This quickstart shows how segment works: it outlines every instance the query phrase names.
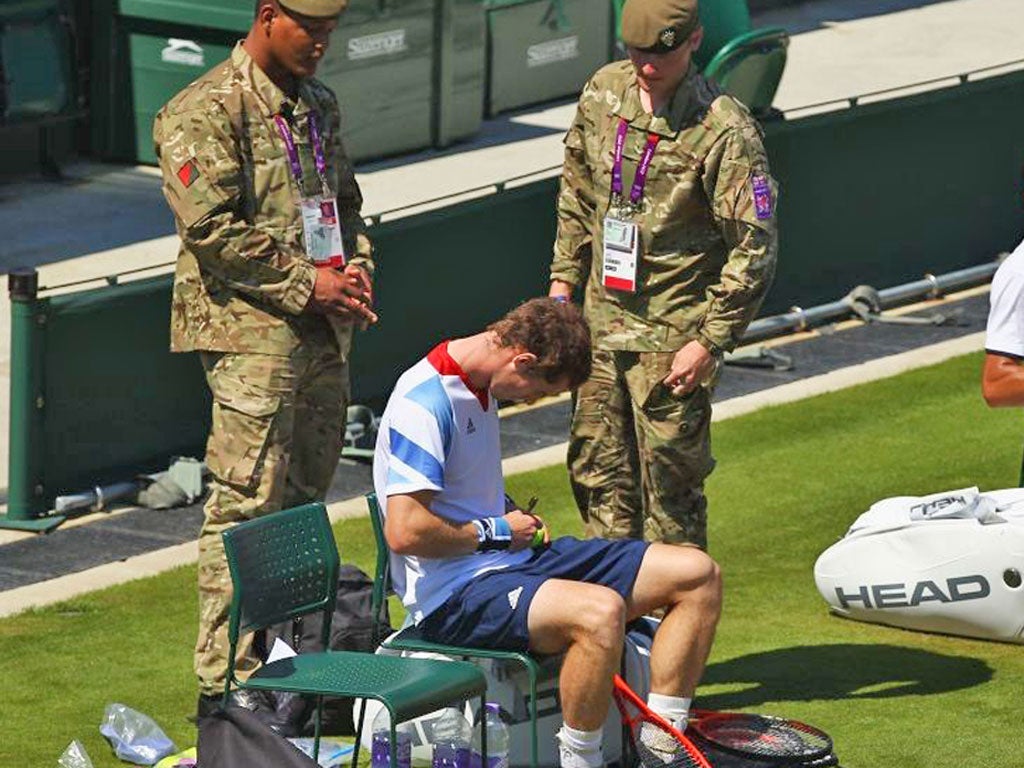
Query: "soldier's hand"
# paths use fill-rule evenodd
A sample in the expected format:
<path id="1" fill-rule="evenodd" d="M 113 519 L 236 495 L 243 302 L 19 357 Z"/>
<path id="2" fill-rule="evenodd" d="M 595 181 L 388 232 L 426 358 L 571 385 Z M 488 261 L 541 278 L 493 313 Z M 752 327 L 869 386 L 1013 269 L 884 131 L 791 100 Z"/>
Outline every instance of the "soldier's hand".
<path id="1" fill-rule="evenodd" d="M 509 523 L 512 533 L 512 541 L 509 547 L 509 551 L 516 551 L 532 547 L 535 533 L 542 528 L 542 524 L 538 517 L 517 509 L 504 515 L 505 520 Z"/>
<path id="2" fill-rule="evenodd" d="M 548 296 L 554 298 L 564 301 L 571 301 L 574 288 L 573 284 L 560 280 L 552 280 L 550 284 Z"/>
<path id="3" fill-rule="evenodd" d="M 663 380 L 663 384 L 671 389 L 673 396 L 682 396 L 692 391 L 702 384 L 712 372 L 716 362 L 714 356 L 699 342 L 695 340 L 683 346 L 674 356 L 669 374 Z"/>
<path id="4" fill-rule="evenodd" d="M 353 283 L 361 288 L 366 299 L 365 303 L 372 308 L 374 303 L 372 283 L 369 274 L 363 267 L 353 264 L 347 264 L 342 273 L 347 276 Z"/>
<path id="5" fill-rule="evenodd" d="M 368 280 L 364 271 L 357 267 L 351 267 L 357 272 L 350 275 L 348 266 L 342 273 L 330 267 L 318 267 L 311 304 L 313 309 L 324 314 L 340 316 L 370 324 L 377 322 L 378 318 L 371 306 L 372 294 L 367 290 Z"/>

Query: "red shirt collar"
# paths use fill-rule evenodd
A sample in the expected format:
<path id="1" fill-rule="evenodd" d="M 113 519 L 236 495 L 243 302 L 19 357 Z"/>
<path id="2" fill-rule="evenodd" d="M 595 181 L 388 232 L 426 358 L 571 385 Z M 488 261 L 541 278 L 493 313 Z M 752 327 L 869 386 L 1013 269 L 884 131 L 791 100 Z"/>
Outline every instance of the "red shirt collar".
<path id="1" fill-rule="evenodd" d="M 489 395 L 487 390 L 476 387 L 462 368 L 450 355 L 448 351 L 449 340 L 440 343 L 427 354 L 427 361 L 442 375 L 451 375 L 458 376 L 470 392 L 475 395 L 484 411 L 488 411 L 489 403 Z"/>

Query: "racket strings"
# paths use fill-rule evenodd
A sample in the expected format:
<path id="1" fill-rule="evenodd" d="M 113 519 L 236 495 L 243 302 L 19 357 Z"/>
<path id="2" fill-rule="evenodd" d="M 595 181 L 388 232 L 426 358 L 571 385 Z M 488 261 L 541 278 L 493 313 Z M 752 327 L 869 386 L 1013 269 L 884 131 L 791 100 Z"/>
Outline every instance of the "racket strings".
<path id="1" fill-rule="evenodd" d="M 697 733 L 709 742 L 734 751 L 757 757 L 780 758 L 800 758 L 805 759 L 823 756 L 831 753 L 832 741 L 826 734 L 804 724 L 760 716 L 723 716 L 703 719 L 692 724 Z"/>

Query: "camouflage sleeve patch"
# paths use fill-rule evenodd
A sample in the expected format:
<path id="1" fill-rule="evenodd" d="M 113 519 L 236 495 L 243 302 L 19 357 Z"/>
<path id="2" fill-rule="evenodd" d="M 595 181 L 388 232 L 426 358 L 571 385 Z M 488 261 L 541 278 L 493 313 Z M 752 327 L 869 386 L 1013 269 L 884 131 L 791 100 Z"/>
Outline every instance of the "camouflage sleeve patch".
<path id="1" fill-rule="evenodd" d="M 154 133 L 157 142 L 165 196 L 173 212 L 185 229 L 192 228 L 208 216 L 225 207 L 237 193 L 239 168 L 228 126 L 218 124 L 216 113 L 211 110 L 196 110 L 172 116 L 163 112 L 157 117 L 158 125 Z"/>
<path id="2" fill-rule="evenodd" d="M 753 123 L 728 130 L 716 144 L 706 161 L 705 188 L 717 221 L 743 221 L 769 231 L 774 230 L 778 193 L 778 185 L 770 174 L 764 147 Z"/>

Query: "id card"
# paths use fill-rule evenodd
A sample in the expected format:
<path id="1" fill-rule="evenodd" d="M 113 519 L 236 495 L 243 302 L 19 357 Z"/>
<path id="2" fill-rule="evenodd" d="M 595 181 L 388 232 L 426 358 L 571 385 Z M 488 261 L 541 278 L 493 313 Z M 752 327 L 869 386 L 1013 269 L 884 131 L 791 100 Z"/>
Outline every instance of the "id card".
<path id="1" fill-rule="evenodd" d="M 607 216 L 604 222 L 604 232 L 602 274 L 602 282 L 605 288 L 632 293 L 636 291 L 638 243 L 638 229 L 635 223 Z"/>
<path id="2" fill-rule="evenodd" d="M 317 266 L 343 267 L 346 261 L 335 199 L 319 196 L 301 200 L 301 207 L 306 253 Z"/>

